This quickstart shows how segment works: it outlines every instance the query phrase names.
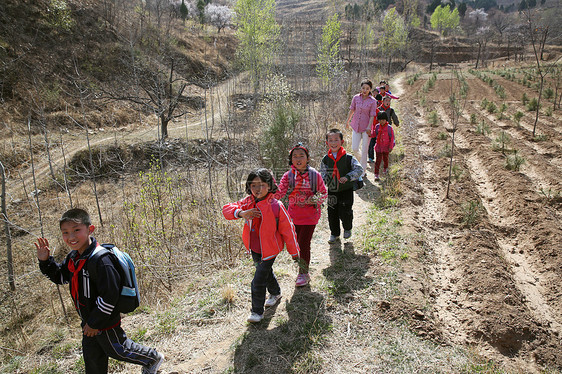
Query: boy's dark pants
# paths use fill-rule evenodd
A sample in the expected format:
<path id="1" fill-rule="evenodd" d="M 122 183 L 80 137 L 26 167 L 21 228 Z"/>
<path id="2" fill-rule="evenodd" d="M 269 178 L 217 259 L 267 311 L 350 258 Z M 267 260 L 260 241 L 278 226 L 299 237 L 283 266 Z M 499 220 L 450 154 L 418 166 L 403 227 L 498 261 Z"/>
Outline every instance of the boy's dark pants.
<path id="1" fill-rule="evenodd" d="M 107 374 L 108 370 L 108 356 L 117 360 L 145 366 L 153 364 L 158 357 L 157 353 L 154 349 L 143 346 L 134 342 L 128 338 L 122 328 L 119 326 L 108 330 L 101 331 L 98 335 L 91 337 L 83 336 L 82 343 L 86 374 Z"/>
<path id="2" fill-rule="evenodd" d="M 252 257 L 256 268 L 254 277 L 251 284 L 252 304 L 252 312 L 262 315 L 264 312 L 264 307 L 266 295 L 266 290 L 273 295 L 279 295 L 281 292 L 280 287 L 274 274 L 273 273 L 272 268 L 275 258 L 264 261 L 262 261 L 262 254 L 251 251 Z"/>
<path id="3" fill-rule="evenodd" d="M 368 158 L 374 160 L 375 156 L 374 157 L 375 151 L 374 153 L 374 148 L 376 144 L 376 139 L 377 138 L 374 137 L 370 138 L 370 141 L 368 149 Z"/>
<path id="4" fill-rule="evenodd" d="M 352 208 L 354 200 L 354 192 L 351 188 L 340 192 L 329 192 L 328 197 L 328 219 L 331 235 L 339 236 L 341 232 L 340 223 L 340 219 L 344 230 L 352 230 L 353 213 Z"/>

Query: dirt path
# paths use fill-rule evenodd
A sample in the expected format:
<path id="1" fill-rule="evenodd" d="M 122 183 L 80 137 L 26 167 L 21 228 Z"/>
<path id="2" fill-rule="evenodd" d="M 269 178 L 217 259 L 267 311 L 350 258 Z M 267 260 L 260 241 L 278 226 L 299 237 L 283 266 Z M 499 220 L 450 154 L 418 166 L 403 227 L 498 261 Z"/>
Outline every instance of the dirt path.
<path id="1" fill-rule="evenodd" d="M 207 108 L 199 111 L 196 115 L 188 114 L 184 119 L 183 123 L 177 122 L 170 122 L 168 126 L 169 138 L 204 137 L 208 128 L 212 128 L 215 133 L 221 131 L 219 124 L 224 122 L 228 114 L 228 103 L 227 92 L 229 92 L 228 86 L 235 86 L 244 76 L 236 76 L 220 84 L 208 93 Z M 108 136 L 109 130 L 102 128 L 88 130 L 90 147 L 95 147 L 114 142 L 122 145 L 159 140 L 159 125 L 148 127 L 140 127 L 134 124 L 124 128 L 115 129 L 112 134 Z M 49 140 L 59 145 L 50 149 L 51 163 L 55 172 L 63 169 L 65 158 L 68 163 L 76 153 L 88 149 L 88 142 L 84 133 L 77 132 L 77 129 L 73 129 L 63 137 L 64 151 L 64 156 L 60 146 L 60 138 Z M 24 184 L 28 192 L 33 190 L 33 175 L 30 167 L 27 172 L 21 174 L 21 178 L 8 178 L 7 189 L 12 195 L 16 196 L 23 191 Z M 35 177 L 39 188 L 45 180 L 51 178 L 49 160 L 46 155 L 34 155 Z M 29 142 L 22 138 L 22 142 Z M 154 122 L 158 122 L 154 117 Z"/>
<path id="2" fill-rule="evenodd" d="M 353 269 L 364 275 L 372 265 L 368 257 L 355 254 L 356 249 L 362 246 L 363 232 L 368 221 L 368 213 L 376 196 L 380 193 L 378 184 L 373 184 L 374 174 L 369 169 L 364 189 L 355 194 L 354 208 L 353 235 L 350 240 L 342 240 L 332 245 L 327 243 L 329 232 L 325 208 L 313 238 L 310 273 L 312 278 L 311 287 L 295 288 L 296 270 L 285 252 L 280 255 L 274 267 L 282 292 L 283 297 L 277 307 L 266 310 L 265 321 L 256 325 L 248 325 L 245 321 L 249 312 L 249 285 L 252 274 L 252 266 L 242 266 L 240 277 L 244 280 L 235 285 L 239 289 L 235 306 L 224 317 L 217 320 L 180 328 L 173 338 L 160 347 L 169 357 L 162 369 L 168 374 L 199 373 L 223 373 L 235 367 L 242 372 L 247 372 L 243 368 L 246 363 L 240 358 L 255 341 L 267 341 L 269 335 L 273 335 L 280 326 L 295 319 L 293 305 L 304 297 L 310 302 L 314 302 L 315 308 L 325 318 L 324 311 L 327 307 L 324 294 L 330 282 L 331 272 L 337 261 L 338 255 L 345 254 L 359 260 L 360 268 Z M 350 322 L 346 319 L 340 320 L 332 318 L 333 330 L 350 331 Z M 402 93 L 398 82 L 393 87 L 397 94 Z M 353 272 L 348 275 L 350 283 L 354 277 Z M 131 330 L 139 323 L 131 322 Z M 344 297 L 354 297 L 348 293 Z M 126 373 L 134 373 L 133 368 Z"/>

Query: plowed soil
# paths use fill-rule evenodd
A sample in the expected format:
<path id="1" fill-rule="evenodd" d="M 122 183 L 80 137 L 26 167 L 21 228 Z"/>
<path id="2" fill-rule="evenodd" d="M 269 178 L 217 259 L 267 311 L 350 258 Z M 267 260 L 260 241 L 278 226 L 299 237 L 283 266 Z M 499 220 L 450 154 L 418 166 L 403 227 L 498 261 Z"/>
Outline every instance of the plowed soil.
<path id="1" fill-rule="evenodd" d="M 562 329 L 562 259 L 561 255 L 562 243 L 562 163 L 560 114 L 556 112 L 551 118 L 541 114 L 536 133 L 546 135 L 546 140 L 534 141 L 532 135 L 534 116 L 518 100 L 526 88 L 494 76 L 506 89 L 509 118 L 518 110 L 525 114 L 519 126 L 511 119 L 499 119 L 479 106 L 484 97 L 501 107 L 502 101 L 489 86 L 469 74 L 465 74 L 470 90 L 466 100 L 460 100 L 464 109 L 454 131 L 449 97 L 452 92 L 451 75 L 439 75 L 434 89 L 429 91 L 425 107 L 421 105 L 418 94 L 426 80 L 420 79 L 411 86 L 404 85 L 404 94 L 400 100 L 405 151 L 405 217 L 412 232 L 423 233 L 422 247 L 427 259 L 424 270 L 429 276 L 427 297 L 433 314 L 433 329 L 446 341 L 475 346 L 484 355 L 523 372 L 535 372 L 547 368 L 562 367 L 562 354 L 560 336 Z M 463 174 L 451 183 L 447 198 L 447 185 L 450 158 L 442 156 L 445 144 L 450 144 L 453 133 L 455 137 L 453 163 Z M 506 157 L 515 150 L 526 161 L 518 172 L 506 169 Z M 463 222 L 470 202 L 482 206 L 479 217 L 471 226 Z M 510 136 L 507 154 L 494 150 L 493 143 L 503 130 Z M 488 125 L 489 133 L 479 134 L 469 118 L 473 112 Z M 440 120 L 438 126 L 431 126 L 426 119 L 431 110 L 436 110 Z"/>

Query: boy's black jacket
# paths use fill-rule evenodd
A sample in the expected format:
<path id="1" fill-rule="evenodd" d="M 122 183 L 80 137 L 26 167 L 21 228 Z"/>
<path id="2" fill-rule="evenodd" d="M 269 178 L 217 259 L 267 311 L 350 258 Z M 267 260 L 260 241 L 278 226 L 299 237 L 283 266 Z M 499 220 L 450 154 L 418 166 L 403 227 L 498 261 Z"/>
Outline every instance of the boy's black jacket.
<path id="1" fill-rule="evenodd" d="M 122 280 L 118 270 L 109 256 L 104 255 L 99 258 L 97 265 L 97 280 L 90 279 L 87 262 L 79 272 L 78 281 L 78 299 L 75 303 L 76 309 L 82 320 L 82 327 L 87 323 L 91 328 L 98 329 L 105 329 L 113 327 L 119 324 L 120 320 L 120 314 L 115 308 L 120 293 Z M 57 284 L 64 284 L 69 283 L 69 290 L 72 286 L 71 280 L 73 275 L 68 268 L 68 263 L 74 260 L 87 259 L 98 244 L 96 240 L 92 237 L 92 243 L 78 259 L 78 251 L 71 251 L 64 260 L 62 264 L 58 264 L 51 255 L 46 261 L 39 261 L 39 265 L 41 272 L 47 276 L 51 281 Z"/>
<path id="2" fill-rule="evenodd" d="M 332 174 L 335 167 L 339 170 L 340 176 L 347 176 L 350 171 L 352 171 L 352 162 L 351 160 L 353 156 L 347 154 L 343 157 L 336 163 L 328 155 L 324 156 L 321 162 L 325 164 L 328 172 L 324 179 L 325 184 L 328 189 L 328 192 L 339 192 L 353 188 L 353 182 L 350 178 L 346 183 L 340 183 Z"/>

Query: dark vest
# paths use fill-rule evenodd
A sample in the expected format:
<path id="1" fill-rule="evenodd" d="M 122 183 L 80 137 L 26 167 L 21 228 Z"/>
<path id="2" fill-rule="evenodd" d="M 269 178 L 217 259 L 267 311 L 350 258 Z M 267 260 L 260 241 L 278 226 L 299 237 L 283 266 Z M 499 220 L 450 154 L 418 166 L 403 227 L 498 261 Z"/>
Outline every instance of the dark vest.
<path id="1" fill-rule="evenodd" d="M 334 168 L 334 160 L 327 155 L 321 161 L 327 166 L 326 171 L 327 171 L 326 176 L 324 179 L 325 184 L 329 192 L 339 192 L 353 188 L 353 182 L 348 180 L 346 183 L 342 184 L 337 180 L 333 174 Z M 347 154 L 338 161 L 336 166 L 339 171 L 340 177 L 346 176 L 351 170 L 351 161 L 353 156 Z"/>
<path id="2" fill-rule="evenodd" d="M 385 110 L 386 114 L 387 112 L 388 120 L 389 124 L 392 125 L 393 123 L 393 116 L 394 112 L 393 108 L 390 107 Z M 382 106 L 381 107 L 382 109 Z"/>

